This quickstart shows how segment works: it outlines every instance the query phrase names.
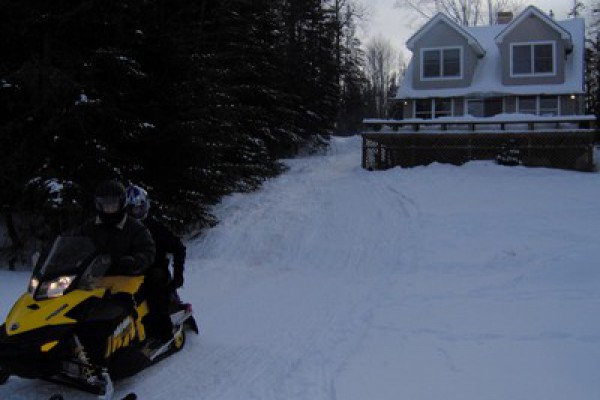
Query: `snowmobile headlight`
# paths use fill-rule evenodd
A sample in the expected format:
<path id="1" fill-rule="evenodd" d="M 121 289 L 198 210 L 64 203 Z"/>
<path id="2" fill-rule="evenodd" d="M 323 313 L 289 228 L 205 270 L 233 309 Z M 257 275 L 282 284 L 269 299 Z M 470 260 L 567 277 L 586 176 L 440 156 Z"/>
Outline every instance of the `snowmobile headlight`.
<path id="1" fill-rule="evenodd" d="M 46 281 L 40 284 L 37 293 L 37 298 L 53 298 L 58 297 L 63 295 L 73 282 L 76 276 L 72 275 L 70 276 L 62 276 L 50 281 Z"/>
<path id="2" fill-rule="evenodd" d="M 37 278 L 33 277 L 32 277 L 29 284 L 28 288 L 28 292 L 31 294 L 34 294 L 36 290 L 39 285 L 39 281 Z"/>

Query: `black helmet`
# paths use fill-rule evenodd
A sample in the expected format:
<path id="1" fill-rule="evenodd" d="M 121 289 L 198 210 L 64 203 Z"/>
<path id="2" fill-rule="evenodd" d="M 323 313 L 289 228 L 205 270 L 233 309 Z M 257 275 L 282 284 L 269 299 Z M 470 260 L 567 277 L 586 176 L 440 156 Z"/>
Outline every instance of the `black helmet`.
<path id="1" fill-rule="evenodd" d="M 124 186 L 120 183 L 113 180 L 103 182 L 97 186 L 95 193 L 95 205 L 97 213 L 102 222 L 104 223 L 116 225 L 122 220 L 125 214 L 126 198 L 126 191 Z"/>

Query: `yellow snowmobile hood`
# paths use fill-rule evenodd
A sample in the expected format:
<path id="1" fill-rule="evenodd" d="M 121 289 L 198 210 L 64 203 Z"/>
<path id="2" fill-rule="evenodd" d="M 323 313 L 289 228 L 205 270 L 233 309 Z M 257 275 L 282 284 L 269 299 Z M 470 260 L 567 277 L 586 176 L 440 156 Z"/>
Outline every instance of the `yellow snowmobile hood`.
<path id="1" fill-rule="evenodd" d="M 60 325 L 73 324 L 77 322 L 76 320 L 69 318 L 66 315 L 72 308 L 91 297 L 102 297 L 105 291 L 104 287 L 87 291 L 75 290 L 59 297 L 36 301 L 30 293 L 25 293 L 20 297 L 11 310 L 6 320 L 6 335 L 12 336 L 51 325 Z"/>
<path id="2" fill-rule="evenodd" d="M 51 325 L 61 325 L 74 324 L 79 322 L 66 316 L 69 311 L 86 300 L 92 297 L 102 298 L 107 290 L 113 293 L 124 292 L 133 294 L 137 292 L 144 280 L 142 276 L 109 276 L 99 278 L 94 289 L 86 290 L 77 289 L 57 297 L 36 301 L 30 293 L 23 294 L 15 304 L 6 319 L 6 335 L 12 336 Z"/>

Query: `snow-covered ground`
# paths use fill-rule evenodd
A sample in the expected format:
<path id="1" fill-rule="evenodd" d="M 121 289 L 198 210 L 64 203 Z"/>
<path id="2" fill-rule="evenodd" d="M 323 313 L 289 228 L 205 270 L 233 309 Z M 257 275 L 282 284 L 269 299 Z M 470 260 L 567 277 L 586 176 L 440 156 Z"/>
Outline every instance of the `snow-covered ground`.
<path id="1" fill-rule="evenodd" d="M 460 167 L 436 164 L 418 168 L 371 172 L 360 169 L 360 138 L 334 139 L 330 154 L 288 161 L 290 172 L 266 183 L 259 192 L 228 197 L 215 209 L 222 222 L 201 238 L 187 243 L 189 256 L 183 298 L 193 303 L 202 334 L 190 337 L 183 352 L 116 386 L 117 393 L 138 392 L 140 399 L 269 400 L 508 400 L 589 400 L 600 398 L 600 174 L 498 166 L 490 162 L 474 162 Z M 60 390 L 68 400 L 94 398 L 79 392 L 13 377 L 0 390 L 0 400 L 43 399 Z M 0 270 L 0 313 L 3 317 L 18 294 L 26 287 L 27 273 Z"/>

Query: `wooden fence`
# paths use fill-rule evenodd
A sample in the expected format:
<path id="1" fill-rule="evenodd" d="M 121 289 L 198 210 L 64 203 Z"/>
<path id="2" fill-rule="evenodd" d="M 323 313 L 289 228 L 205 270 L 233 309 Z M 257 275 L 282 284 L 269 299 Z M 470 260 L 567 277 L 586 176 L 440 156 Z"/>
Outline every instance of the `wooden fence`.
<path id="1" fill-rule="evenodd" d="M 593 131 L 582 132 L 578 131 L 546 132 L 535 131 L 518 133 L 512 132 L 454 133 L 363 133 L 362 167 L 371 170 L 380 170 L 397 166 L 408 167 L 429 164 L 433 162 L 448 163 L 459 165 L 472 160 L 495 160 L 504 161 L 508 164 L 518 164 L 528 166 L 539 166 L 584 171 L 594 171 L 594 155 L 595 135 Z"/>

